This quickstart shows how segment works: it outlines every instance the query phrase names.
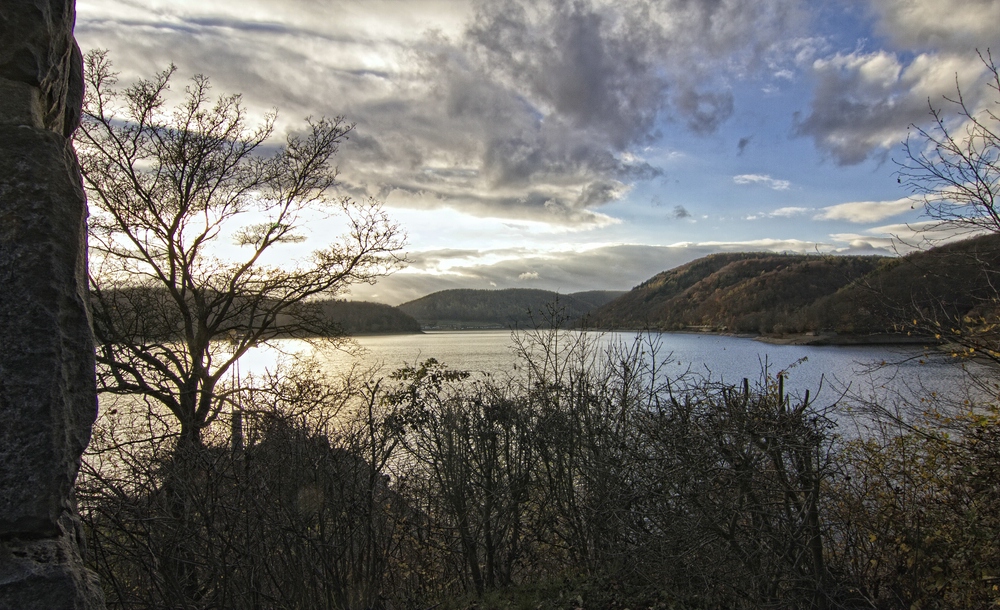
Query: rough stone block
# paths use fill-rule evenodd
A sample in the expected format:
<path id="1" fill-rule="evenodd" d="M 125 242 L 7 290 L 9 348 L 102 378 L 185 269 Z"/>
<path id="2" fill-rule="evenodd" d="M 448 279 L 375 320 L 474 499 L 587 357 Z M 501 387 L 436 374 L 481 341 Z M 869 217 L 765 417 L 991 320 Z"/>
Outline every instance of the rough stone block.
<path id="1" fill-rule="evenodd" d="M 52 132 L 28 127 L 0 126 L 0 538 L 24 534 L 41 537 L 61 535 L 59 520 L 65 514 L 74 514 L 72 491 L 82 452 L 87 444 L 97 408 L 94 374 L 94 350 L 86 304 L 85 200 L 75 156 L 66 139 Z"/>
<path id="2" fill-rule="evenodd" d="M 0 0 L 0 610 L 97 610 L 105 607 L 95 576 L 84 568 L 73 488 L 97 409 L 93 345 L 87 309 L 86 230 L 86 201 L 75 153 L 68 139 L 78 125 L 83 94 L 82 59 L 74 38 L 75 0 Z"/>
<path id="3" fill-rule="evenodd" d="M 0 125 L 17 125 L 44 128 L 44 113 L 40 93 L 40 89 L 19 81 L 13 81 L 0 77 Z"/>
<path id="4" fill-rule="evenodd" d="M 44 127 L 68 137 L 79 124 L 83 88 L 80 52 L 73 37 L 73 28 L 75 20 L 75 0 L 0 0 L 0 78 L 27 84 L 38 89 L 42 105 Z"/>
<path id="5" fill-rule="evenodd" d="M 103 595 L 94 574 L 82 567 L 83 563 L 79 554 L 73 531 L 67 531 L 57 538 L 37 540 L 13 538 L 0 547 L 0 610 L 96 610 L 104 607 Z"/>

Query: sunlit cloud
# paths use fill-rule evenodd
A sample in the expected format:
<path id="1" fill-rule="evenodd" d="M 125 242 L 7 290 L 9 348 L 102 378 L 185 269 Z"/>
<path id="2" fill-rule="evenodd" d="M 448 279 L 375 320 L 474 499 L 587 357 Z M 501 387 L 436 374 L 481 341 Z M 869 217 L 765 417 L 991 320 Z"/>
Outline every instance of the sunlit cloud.
<path id="1" fill-rule="evenodd" d="M 461 3 L 433 0 L 320 3 L 303 1 L 233 0 L 135 3 L 131 0 L 90 0 L 78 6 L 77 35 L 84 48 L 108 47 L 126 82 L 176 63 L 180 75 L 207 73 L 221 91 L 241 91 L 253 113 L 279 106 L 281 129 L 291 128 L 305 115 L 345 115 L 358 126 L 341 162 L 341 190 L 347 194 L 400 200 L 399 205 L 458 208 L 474 215 L 536 220 L 562 226 L 606 226 L 610 219 L 595 209 L 626 196 L 632 184 L 656 178 L 669 158 L 647 154 L 665 117 L 695 134 L 714 133 L 733 113 L 733 83 L 763 66 L 779 46 L 780 34 L 799 29 L 804 22 L 794 0 L 764 0 L 752 3 L 693 3 L 683 0 L 608 3 L 598 0 L 541 3 L 525 0 Z"/>
<path id="2" fill-rule="evenodd" d="M 911 223 L 898 223 L 869 228 L 860 233 L 838 233 L 830 236 L 833 240 L 846 243 L 867 242 L 895 253 L 902 254 L 919 250 L 924 250 L 947 243 L 971 237 L 982 232 L 970 231 L 970 227 L 960 224 L 950 224 L 927 220 Z"/>
<path id="3" fill-rule="evenodd" d="M 791 185 L 790 181 L 772 178 L 770 175 L 754 174 L 741 174 L 733 177 L 733 182 L 740 185 L 746 185 L 757 184 L 765 186 L 774 190 L 788 190 Z"/>
<path id="4" fill-rule="evenodd" d="M 808 212 L 809 208 L 799 207 L 783 207 L 775 210 L 770 213 L 770 216 L 775 217 L 788 218 L 802 215 Z"/>
<path id="5" fill-rule="evenodd" d="M 869 223 L 876 222 L 911 211 L 916 205 L 911 198 L 903 198 L 893 201 L 872 201 L 852 202 L 834 205 L 823 208 L 814 218 L 821 220 L 843 220 L 854 223 Z"/>
<path id="6" fill-rule="evenodd" d="M 792 218 L 802 216 L 811 211 L 811 208 L 792 206 L 775 209 L 770 212 L 761 212 L 745 216 L 744 217 L 745 220 L 757 220 L 769 218 Z"/>
<path id="7" fill-rule="evenodd" d="M 702 247 L 714 247 L 726 251 L 762 251 L 808 253 L 828 251 L 834 249 L 830 244 L 796 239 L 787 239 L 766 238 L 762 239 L 739 241 L 709 241 L 697 243 Z"/>
<path id="8" fill-rule="evenodd" d="M 967 51 L 953 54 L 941 53 L 921 53 L 906 62 L 899 53 L 886 51 L 839 53 L 827 58 L 817 59 L 812 66 L 817 83 L 809 114 L 797 120 L 795 130 L 798 135 L 812 138 L 818 147 L 828 153 L 841 165 L 859 164 L 873 155 L 884 156 L 906 138 L 908 127 L 913 124 L 926 124 L 930 118 L 928 103 L 938 107 L 945 103 L 945 95 L 954 98 L 956 82 L 965 83 L 969 94 L 968 102 L 973 109 L 979 106 L 982 87 L 971 87 L 985 71 L 971 46 Z"/>
<path id="9" fill-rule="evenodd" d="M 925 48 L 930 47 L 962 52 L 970 48 L 984 49 L 996 43 L 996 25 L 1000 20 L 1000 2 L 993 0 L 881 0 L 871 3 L 871 10 L 880 18 L 877 22 L 878 29 L 898 46 L 913 48 Z"/>

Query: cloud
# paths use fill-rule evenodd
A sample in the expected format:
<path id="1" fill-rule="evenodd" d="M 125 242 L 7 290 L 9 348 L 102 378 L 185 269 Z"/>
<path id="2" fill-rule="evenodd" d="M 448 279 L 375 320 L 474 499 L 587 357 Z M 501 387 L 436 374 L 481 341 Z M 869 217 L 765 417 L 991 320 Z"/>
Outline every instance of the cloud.
<path id="1" fill-rule="evenodd" d="M 808 212 L 809 208 L 799 207 L 783 207 L 775 210 L 770 213 L 769 216 L 776 217 L 788 218 L 802 215 Z"/>
<path id="2" fill-rule="evenodd" d="M 485 257 L 510 259 L 517 258 L 531 252 L 523 248 L 494 249 L 485 253 L 479 250 L 471 249 L 443 248 L 445 249 L 428 250 L 406 253 L 407 268 L 414 271 L 431 272 L 445 270 L 456 264 L 467 264 L 474 261 L 482 261 Z"/>
<path id="3" fill-rule="evenodd" d="M 898 47 L 912 49 L 936 49 L 964 53 L 973 48 L 983 49 L 996 44 L 996 25 L 1000 20 L 1000 3 L 996 0 L 881 0 L 873 3 L 871 9 L 878 17 L 878 29 Z"/>
<path id="4" fill-rule="evenodd" d="M 804 215 L 810 211 L 810 208 L 790 206 L 776 209 L 770 212 L 761 212 L 754 214 L 745 216 L 744 220 L 758 220 L 764 218 L 791 218 Z"/>
<path id="5" fill-rule="evenodd" d="M 358 125 L 339 162 L 342 193 L 357 196 L 375 196 L 411 208 L 451 207 L 473 215 L 535 220 L 563 226 L 594 227 L 615 222 L 598 208 L 624 197 L 634 183 L 659 177 L 663 170 L 637 155 L 646 145 L 663 137 L 662 125 L 681 126 L 695 133 L 711 133 L 733 114 L 733 86 L 748 73 L 770 70 L 768 60 L 784 33 L 801 31 L 803 22 L 795 0 L 734 1 L 640 0 L 612 3 L 601 0 L 499 0 L 459 3 L 430 0 L 319 3 L 295 0 L 279 3 L 267 0 L 139 3 L 134 0 L 94 0 L 78 12 L 77 35 L 84 47 L 109 47 L 125 83 L 176 62 L 182 74 L 207 73 L 220 92 L 242 91 L 249 108 L 258 115 L 277 105 L 281 130 L 299 124 L 301 117 L 344 114 Z"/>
<path id="6" fill-rule="evenodd" d="M 833 251 L 833 247 L 826 243 L 795 239 L 763 238 L 762 239 L 739 241 L 715 241 L 699 242 L 699 246 L 717 248 L 721 251 L 763 251 L 805 253 L 828 252 Z"/>
<path id="7" fill-rule="evenodd" d="M 957 79 L 971 108 L 982 107 L 984 93 L 990 93 L 979 79 L 985 72 L 975 50 L 985 50 L 996 43 L 996 24 L 1000 19 L 1000 0 L 881 0 L 869 3 L 869 14 L 874 17 L 875 29 L 887 39 L 887 48 L 870 51 L 860 48 L 848 53 L 843 52 L 816 58 L 812 63 L 811 70 L 816 83 L 809 112 L 795 117 L 795 134 L 813 139 L 817 147 L 842 165 L 853 165 L 874 157 L 883 159 L 906 138 L 909 124 L 927 125 L 930 120 L 928 102 L 939 108 L 948 105 L 943 96 L 954 97 Z"/>
<path id="8" fill-rule="evenodd" d="M 575 248 L 564 251 L 524 251 L 514 258 L 509 251 L 482 251 L 479 259 L 463 259 L 441 265 L 446 271 L 427 272 L 410 268 L 379 280 L 376 286 L 362 285 L 351 286 L 350 298 L 357 300 L 374 299 L 394 305 L 418 298 L 439 290 L 458 288 L 488 289 L 522 287 L 525 281 L 531 281 L 533 287 L 557 291 L 563 294 L 587 290 L 628 290 L 660 272 L 716 252 L 760 251 L 839 254 L 855 252 L 893 254 L 891 238 L 877 233 L 831 236 L 831 241 L 819 242 L 805 240 L 772 238 L 741 241 L 686 242 L 669 245 L 612 245 L 586 249 Z M 439 258 L 445 251 L 437 251 L 428 258 Z"/>
<path id="9" fill-rule="evenodd" d="M 867 201 L 843 203 L 823 208 L 814 218 L 821 220 L 844 220 L 854 223 L 868 223 L 881 221 L 887 218 L 908 212 L 914 208 L 914 201 L 908 197 L 892 201 Z"/>
<path id="10" fill-rule="evenodd" d="M 690 213 L 685 207 L 681 205 L 676 205 L 673 209 L 671 217 L 675 219 L 683 219 L 691 217 Z"/>
<path id="11" fill-rule="evenodd" d="M 752 136 L 746 136 L 740 138 L 737 144 L 738 155 L 743 155 L 747 147 L 752 140 Z"/>
<path id="12" fill-rule="evenodd" d="M 775 179 L 768 175 L 754 174 L 742 174 L 733 177 L 733 182 L 740 185 L 757 184 L 761 184 L 775 190 L 788 190 L 791 185 L 790 181 Z"/>
<path id="13" fill-rule="evenodd" d="M 659 272 L 720 250 L 691 244 L 669 246 L 619 245 L 554 252 L 543 251 L 527 252 L 516 258 L 508 258 L 505 252 L 483 251 L 479 260 L 458 260 L 455 265 L 445 264 L 447 271 L 430 273 L 409 268 L 382 279 L 375 286 L 361 285 L 352 286 L 350 298 L 357 300 L 374 299 L 391 304 L 399 304 L 439 290 L 454 288 L 477 288 L 481 289 L 523 287 L 525 280 L 521 278 L 526 267 L 539 278 L 531 280 L 533 287 L 557 291 L 564 294 L 592 289 L 628 290 Z"/>
<path id="14" fill-rule="evenodd" d="M 923 221 L 909 224 L 893 224 L 870 228 L 860 233 L 845 233 L 831 234 L 831 238 L 838 242 L 849 243 L 853 247 L 866 244 L 896 254 L 906 254 L 913 251 L 924 250 L 947 243 L 969 238 L 973 235 L 966 227 L 948 226 L 932 221 Z"/>

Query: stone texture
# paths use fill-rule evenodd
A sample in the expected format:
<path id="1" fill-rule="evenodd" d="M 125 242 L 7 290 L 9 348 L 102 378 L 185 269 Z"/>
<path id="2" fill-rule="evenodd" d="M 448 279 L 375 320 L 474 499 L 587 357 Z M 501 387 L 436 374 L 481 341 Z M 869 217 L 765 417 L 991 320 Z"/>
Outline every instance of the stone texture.
<path id="1" fill-rule="evenodd" d="M 0 125 L 26 125 L 44 128 L 44 110 L 39 89 L 25 83 L 10 80 L 0 77 Z"/>
<path id="2" fill-rule="evenodd" d="M 37 89 L 41 105 L 41 126 L 68 138 L 79 124 L 82 101 L 82 57 L 73 37 L 75 14 L 75 0 L 0 0 L 0 78 L 29 85 Z"/>
<path id="3" fill-rule="evenodd" d="M 0 548 L 0 610 L 92 610 L 104 608 L 104 601 L 94 574 L 81 568 L 82 562 L 79 552 L 79 544 L 73 531 L 68 531 L 63 535 L 50 539 L 34 540 L 8 539 Z"/>
<path id="4" fill-rule="evenodd" d="M 93 349 L 84 296 L 86 288 L 85 254 L 81 245 L 85 230 L 85 201 L 74 155 L 65 138 L 51 132 L 27 127 L 0 126 L 0 341 L 0 481 L 0 536 L 24 531 L 51 537 L 59 533 L 58 522 L 68 504 L 82 451 L 89 440 L 90 427 L 96 414 Z"/>
<path id="5" fill-rule="evenodd" d="M 87 444 L 97 409 L 93 344 L 86 302 L 86 203 L 78 163 L 69 138 L 79 122 L 82 99 L 82 63 L 73 35 L 74 1 L 0 0 L 0 610 L 94 610 L 105 607 L 94 575 L 84 568 L 80 532 L 73 491 L 82 453 Z"/>

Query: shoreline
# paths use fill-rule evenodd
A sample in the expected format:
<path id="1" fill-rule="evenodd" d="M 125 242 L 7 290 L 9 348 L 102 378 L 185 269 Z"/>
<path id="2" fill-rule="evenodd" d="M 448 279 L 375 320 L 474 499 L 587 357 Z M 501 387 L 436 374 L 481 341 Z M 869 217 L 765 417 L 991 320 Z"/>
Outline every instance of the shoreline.
<path id="1" fill-rule="evenodd" d="M 855 334 L 820 333 L 792 333 L 781 335 L 761 335 L 753 336 L 754 340 L 775 345 L 839 346 L 892 345 L 929 345 L 937 342 L 926 337 L 887 333 L 865 335 Z"/>
<path id="2" fill-rule="evenodd" d="M 816 332 L 777 334 L 739 333 L 721 330 L 695 329 L 662 330 L 654 329 L 592 328 L 578 329 L 587 332 L 642 332 L 646 331 L 667 334 L 705 335 L 726 336 L 753 340 L 772 345 L 835 346 L 919 345 L 924 346 L 937 345 L 941 343 L 928 337 L 889 333 L 859 334 L 828 332 Z M 508 331 L 512 329 L 496 328 L 423 328 L 418 331 L 396 331 L 353 333 L 346 336 L 372 336 L 402 334 L 408 335 L 434 333 L 451 333 L 497 331 Z"/>
<path id="3" fill-rule="evenodd" d="M 740 333 L 721 330 L 699 329 L 660 330 L 654 329 L 595 329 L 586 329 L 601 332 L 642 332 L 646 331 L 669 334 L 710 335 L 750 339 L 764 343 L 775 345 L 834 346 L 899 345 L 936 345 L 942 343 L 928 337 L 907 335 L 895 333 L 853 334 L 851 333 L 817 332 L 777 334 Z"/>

